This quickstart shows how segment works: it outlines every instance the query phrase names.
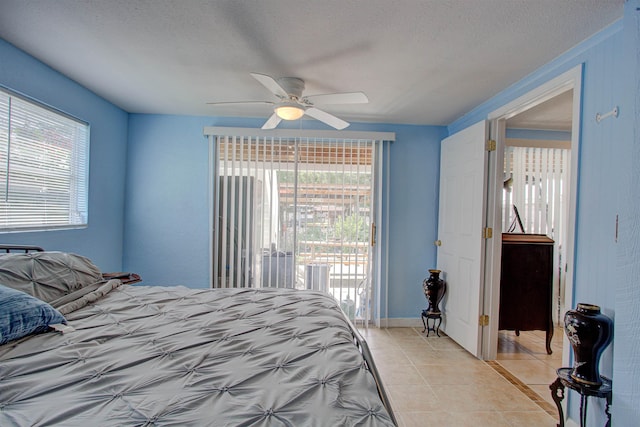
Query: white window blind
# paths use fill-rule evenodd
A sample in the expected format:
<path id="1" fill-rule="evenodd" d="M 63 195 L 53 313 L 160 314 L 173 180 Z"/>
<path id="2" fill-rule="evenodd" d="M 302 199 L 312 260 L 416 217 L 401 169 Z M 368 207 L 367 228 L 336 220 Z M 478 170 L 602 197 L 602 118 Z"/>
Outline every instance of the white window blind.
<path id="1" fill-rule="evenodd" d="M 320 280 L 315 277 L 305 277 L 305 267 L 312 276 L 318 271 L 331 274 L 342 281 L 364 279 L 367 272 L 372 191 L 374 140 L 332 140 L 309 138 L 276 138 L 228 137 L 217 138 L 217 170 L 219 178 L 215 182 L 215 215 L 217 219 L 216 240 L 215 286 L 226 287 L 262 286 L 267 287 L 294 287 L 296 283 L 304 287 L 307 280 Z M 319 265 L 327 266 L 325 272 Z"/>
<path id="2" fill-rule="evenodd" d="M 505 186 L 506 191 L 504 203 L 505 211 L 503 217 L 503 230 L 507 231 L 514 220 L 514 214 L 513 205 L 517 208 L 522 222 L 524 230 L 515 230 L 530 233 L 546 234 L 558 242 L 563 242 L 565 238 L 567 199 L 569 178 L 570 150 L 557 148 L 515 147 L 507 147 L 505 154 L 505 169 L 510 177 L 509 181 Z"/>
<path id="3" fill-rule="evenodd" d="M 60 112 L 21 97 L 7 90 L 0 89 L 0 232 L 86 227 L 88 216 L 88 185 L 89 125 Z"/>

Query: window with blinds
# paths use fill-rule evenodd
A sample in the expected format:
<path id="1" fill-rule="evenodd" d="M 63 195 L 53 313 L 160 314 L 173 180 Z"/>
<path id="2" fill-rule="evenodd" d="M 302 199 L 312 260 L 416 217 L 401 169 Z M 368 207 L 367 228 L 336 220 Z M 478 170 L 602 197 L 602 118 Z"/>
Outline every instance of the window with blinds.
<path id="1" fill-rule="evenodd" d="M 60 228 L 77 228 L 86 226 L 88 219 L 88 192 L 89 128 L 88 124 L 45 106 L 17 95 L 0 87 L 0 232 L 16 231 L 45 230 Z"/>
<path id="2" fill-rule="evenodd" d="M 503 225 L 503 230 L 507 231 L 514 220 L 515 211 L 511 207 L 516 206 L 524 228 L 518 231 L 529 233 L 545 234 L 557 241 L 562 242 L 565 236 L 568 195 L 570 155 L 570 149 L 508 146 L 505 152 L 505 171 L 510 178 L 505 182 Z"/>
<path id="3" fill-rule="evenodd" d="M 343 271 L 341 279 L 351 274 L 354 280 L 364 278 L 368 260 L 370 216 L 371 209 L 373 141 L 331 141 L 312 139 L 221 137 L 218 141 L 218 178 L 216 182 L 217 254 L 218 261 L 214 266 L 220 287 L 237 286 L 293 287 L 297 283 L 305 287 L 306 276 L 303 267 L 314 273 L 312 266 L 325 265 L 328 272 L 334 264 L 344 268 L 333 267 L 333 272 Z"/>

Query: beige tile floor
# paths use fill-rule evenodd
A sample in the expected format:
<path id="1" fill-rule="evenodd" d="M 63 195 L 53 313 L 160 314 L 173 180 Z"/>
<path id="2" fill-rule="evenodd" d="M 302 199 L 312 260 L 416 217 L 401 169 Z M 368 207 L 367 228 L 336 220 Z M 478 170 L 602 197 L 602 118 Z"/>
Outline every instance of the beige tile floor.
<path id="1" fill-rule="evenodd" d="M 532 332 L 522 332 L 518 338 L 513 332 L 500 332 L 499 353 L 497 361 L 487 362 L 476 359 L 445 335 L 438 337 L 432 332 L 429 337 L 420 332 L 422 328 L 396 328 L 382 329 L 370 328 L 361 332 L 368 342 L 400 427 L 427 426 L 496 427 L 512 426 L 525 427 L 556 426 L 557 418 L 555 406 L 551 400 L 548 386 L 555 378 L 555 369 L 561 364 L 561 330 L 556 332 L 553 343 L 554 353 L 550 356 L 546 354 L 544 343 L 544 333 Z"/>

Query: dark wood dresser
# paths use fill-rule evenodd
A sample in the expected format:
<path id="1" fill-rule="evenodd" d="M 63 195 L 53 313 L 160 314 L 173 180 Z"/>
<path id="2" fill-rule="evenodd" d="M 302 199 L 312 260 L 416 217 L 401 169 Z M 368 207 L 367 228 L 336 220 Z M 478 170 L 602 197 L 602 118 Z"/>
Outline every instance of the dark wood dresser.
<path id="1" fill-rule="evenodd" d="M 552 353 L 550 344 L 553 333 L 552 306 L 553 256 L 553 249 L 554 241 L 545 235 L 504 233 L 502 239 L 501 279 L 500 292 L 499 330 L 514 330 L 518 336 L 520 331 L 541 330 L 546 331 L 546 350 L 548 354 Z"/>

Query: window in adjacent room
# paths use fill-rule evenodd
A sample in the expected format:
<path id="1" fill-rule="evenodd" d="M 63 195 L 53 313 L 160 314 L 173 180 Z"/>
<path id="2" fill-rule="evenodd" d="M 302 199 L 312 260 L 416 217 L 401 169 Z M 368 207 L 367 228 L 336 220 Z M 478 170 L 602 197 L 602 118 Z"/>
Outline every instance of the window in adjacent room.
<path id="1" fill-rule="evenodd" d="M 89 125 L 64 113 L 25 98 L 0 87 L 0 232 L 56 229 L 65 228 L 80 228 L 87 225 L 88 213 Z"/>

